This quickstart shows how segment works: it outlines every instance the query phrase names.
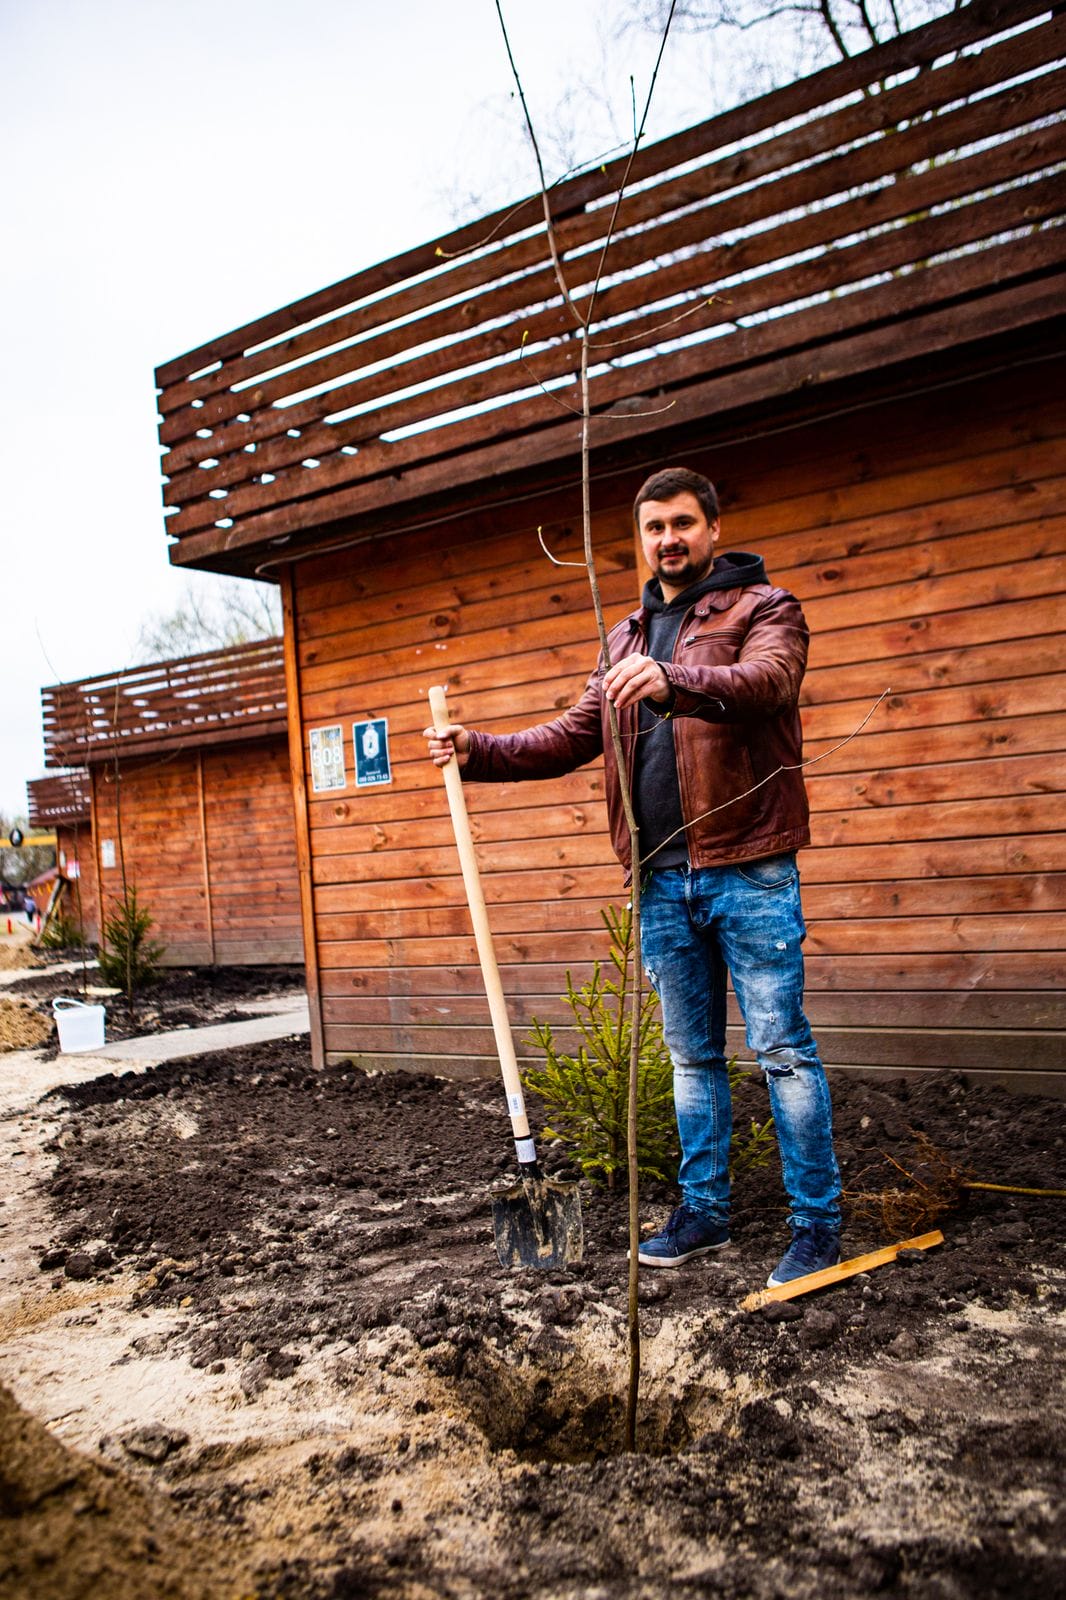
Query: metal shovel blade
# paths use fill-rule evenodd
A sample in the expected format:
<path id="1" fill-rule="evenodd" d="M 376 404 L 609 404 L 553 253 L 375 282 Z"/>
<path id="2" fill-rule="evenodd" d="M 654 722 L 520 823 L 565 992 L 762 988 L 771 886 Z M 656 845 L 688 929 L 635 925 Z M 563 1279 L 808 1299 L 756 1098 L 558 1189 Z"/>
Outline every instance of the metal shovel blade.
<path id="1" fill-rule="evenodd" d="M 523 1177 L 518 1184 L 492 1198 L 493 1224 L 498 1258 L 502 1266 L 529 1266 L 547 1270 L 580 1263 L 583 1256 L 583 1229 L 580 1196 L 577 1185 L 560 1183 L 540 1177 Z"/>

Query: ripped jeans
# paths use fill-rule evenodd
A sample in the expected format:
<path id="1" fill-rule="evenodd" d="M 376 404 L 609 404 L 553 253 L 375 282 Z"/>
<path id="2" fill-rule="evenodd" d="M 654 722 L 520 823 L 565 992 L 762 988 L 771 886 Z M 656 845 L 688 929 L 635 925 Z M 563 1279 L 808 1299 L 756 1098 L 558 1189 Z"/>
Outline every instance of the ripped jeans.
<path id="1" fill-rule="evenodd" d="M 803 1006 L 803 921 L 795 856 L 790 854 L 734 865 L 693 870 L 686 865 L 651 871 L 642 894 L 643 962 L 660 999 L 665 1038 L 674 1067 L 674 1099 L 682 1153 L 679 1180 L 685 1206 L 719 1224 L 729 1221 L 729 1159 L 732 1119 L 726 1056 L 726 973 L 728 969 L 745 1023 L 747 1041 L 766 1077 L 793 1227 L 818 1223 L 839 1228 L 840 1181 L 832 1143 L 830 1096 L 827 1081 Z"/>

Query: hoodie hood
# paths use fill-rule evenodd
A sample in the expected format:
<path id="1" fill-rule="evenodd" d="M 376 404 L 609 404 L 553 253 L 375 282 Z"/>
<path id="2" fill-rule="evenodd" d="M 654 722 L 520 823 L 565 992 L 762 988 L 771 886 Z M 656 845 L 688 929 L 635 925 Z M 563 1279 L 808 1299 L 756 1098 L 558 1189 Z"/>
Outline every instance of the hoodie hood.
<path id="1" fill-rule="evenodd" d="M 669 602 L 664 599 L 659 578 L 653 578 L 645 584 L 642 596 L 642 604 L 647 612 L 659 613 L 676 608 L 685 610 L 706 593 L 715 590 L 735 589 L 769 582 L 762 557 L 754 553 L 739 551 L 729 551 L 716 556 L 712 569 L 705 578 L 692 585 Z"/>

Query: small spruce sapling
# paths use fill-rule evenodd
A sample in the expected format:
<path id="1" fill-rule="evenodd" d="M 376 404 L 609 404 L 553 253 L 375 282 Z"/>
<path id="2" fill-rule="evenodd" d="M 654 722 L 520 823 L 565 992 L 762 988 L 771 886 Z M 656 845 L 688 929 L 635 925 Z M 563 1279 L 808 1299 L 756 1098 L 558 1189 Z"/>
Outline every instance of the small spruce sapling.
<path id="1" fill-rule="evenodd" d="M 566 998 L 581 1039 L 575 1055 L 559 1049 L 551 1025 L 533 1018 L 530 1040 L 544 1050 L 544 1065 L 526 1070 L 523 1083 L 545 1103 L 551 1120 L 543 1137 L 566 1145 L 585 1176 L 605 1178 L 608 1188 L 614 1188 L 616 1173 L 625 1169 L 631 1030 L 631 1014 L 628 1003 L 633 952 L 633 931 L 630 910 L 611 907 L 601 914 L 611 938 L 611 975 L 596 961 L 591 978 L 576 990 L 568 972 Z M 663 1035 L 656 993 L 650 989 L 641 998 L 636 1110 L 638 1171 L 645 1176 L 671 1181 L 677 1176 L 679 1146 L 672 1094 L 672 1066 Z M 760 1165 L 767 1159 L 772 1121 L 762 1124 L 752 1122 L 749 1134 L 734 1133 L 730 1165 L 734 1172 Z M 728 1063 L 731 1090 L 745 1075 L 733 1057 Z"/>
<path id="2" fill-rule="evenodd" d="M 102 945 L 98 957 L 99 969 L 106 983 L 123 990 L 131 1016 L 135 1014 L 137 995 L 156 975 L 166 947 L 148 940 L 148 932 L 155 922 L 148 910 L 139 906 L 135 885 L 129 884 L 109 916 L 104 921 Z"/>
<path id="3" fill-rule="evenodd" d="M 530 1039 L 544 1051 L 545 1063 L 524 1073 L 524 1084 L 544 1101 L 552 1120 L 543 1137 L 565 1143 L 585 1175 L 602 1174 L 610 1188 L 627 1160 L 627 1125 L 632 1018 L 628 1003 L 633 952 L 633 930 L 630 910 L 611 907 L 600 913 L 611 937 L 610 961 L 613 975 L 595 961 L 591 978 L 576 990 L 568 971 L 566 999 L 581 1037 L 576 1056 L 559 1049 L 551 1025 L 533 1018 Z M 676 1171 L 678 1148 L 672 1104 L 672 1069 L 657 1013 L 657 997 L 650 991 L 642 997 L 639 1020 L 639 1061 L 637 1083 L 637 1159 L 639 1173 L 664 1178 Z"/>

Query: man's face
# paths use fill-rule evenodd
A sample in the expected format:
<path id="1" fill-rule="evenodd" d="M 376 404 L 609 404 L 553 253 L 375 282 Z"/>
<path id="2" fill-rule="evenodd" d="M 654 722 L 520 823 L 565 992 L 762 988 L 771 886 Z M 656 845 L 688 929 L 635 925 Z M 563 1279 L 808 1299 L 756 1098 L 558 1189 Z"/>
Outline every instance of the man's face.
<path id="1" fill-rule="evenodd" d="M 639 528 L 644 555 L 650 569 L 660 581 L 665 599 L 669 600 L 707 575 L 711 569 L 720 528 L 719 520 L 709 523 L 695 496 L 689 492 L 683 492 L 666 501 L 646 501 L 639 507 Z"/>

